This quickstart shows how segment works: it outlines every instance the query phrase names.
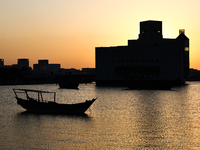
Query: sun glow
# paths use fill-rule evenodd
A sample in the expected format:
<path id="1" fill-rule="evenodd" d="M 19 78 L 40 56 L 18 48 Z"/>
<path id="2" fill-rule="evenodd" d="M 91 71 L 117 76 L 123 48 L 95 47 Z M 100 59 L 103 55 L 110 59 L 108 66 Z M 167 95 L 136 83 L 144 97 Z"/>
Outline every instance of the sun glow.
<path id="1" fill-rule="evenodd" d="M 110 46 L 127 45 L 127 41 L 130 39 L 138 39 L 139 29 L 139 22 L 149 20 L 157 20 L 162 21 L 163 29 L 163 38 L 176 38 L 179 34 L 179 29 L 185 29 L 185 34 L 190 40 L 190 66 L 193 68 L 200 69 L 199 51 L 200 47 L 198 40 L 198 36 L 200 32 L 199 26 L 200 22 L 196 17 L 200 12 L 198 7 L 200 3 L 199 1 L 193 0 L 183 3 L 179 0 L 175 2 L 170 0 L 166 3 L 158 0 L 146 1 L 144 6 L 144 1 L 133 2 L 128 0 L 122 1 L 109 1 L 102 0 L 82 2 L 81 0 L 69 1 L 60 0 L 56 1 L 51 0 L 47 1 L 24 1 L 12 2 L 4 0 L 0 2 L 0 11 L 2 15 L 0 17 L 1 22 L 0 41 L 0 56 L 4 61 L 6 65 L 10 65 L 16 63 L 17 59 L 24 57 L 29 59 L 30 65 L 37 63 L 37 60 L 42 58 L 49 59 L 50 62 L 60 63 L 63 68 L 72 68 L 95 67 L 95 47 L 104 46 Z"/>

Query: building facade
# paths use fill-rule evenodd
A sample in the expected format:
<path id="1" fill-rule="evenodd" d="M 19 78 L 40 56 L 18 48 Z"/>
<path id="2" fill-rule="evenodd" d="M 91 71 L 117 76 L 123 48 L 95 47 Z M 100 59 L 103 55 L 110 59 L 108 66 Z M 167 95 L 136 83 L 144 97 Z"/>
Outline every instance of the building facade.
<path id="1" fill-rule="evenodd" d="M 33 66 L 33 70 L 34 74 L 43 75 L 56 75 L 60 74 L 60 64 L 49 64 L 49 60 L 45 59 L 41 59 L 43 60 L 38 60 L 38 64 L 34 64 Z"/>
<path id="2" fill-rule="evenodd" d="M 18 64 L 17 65 L 19 69 L 25 68 L 29 68 L 29 59 L 21 58 L 22 59 L 18 59 Z"/>
<path id="3" fill-rule="evenodd" d="M 143 83 L 143 84 L 147 83 L 164 82 L 175 82 L 179 84 L 185 83 L 186 76 L 189 74 L 189 39 L 185 35 L 184 30 L 180 30 L 178 37 L 174 39 L 163 38 L 162 31 L 162 21 L 148 21 L 140 22 L 140 32 L 138 40 L 128 40 L 128 46 L 102 47 L 96 47 L 95 51 L 96 79 L 96 85 L 102 85 L 121 84 L 125 83 L 124 81 L 138 84 Z"/>
<path id="4" fill-rule="evenodd" d="M 58 75 L 60 72 L 60 64 L 48 64 L 46 69 L 46 73 L 52 75 Z"/>
<path id="5" fill-rule="evenodd" d="M 4 59 L 0 59 L 0 68 L 3 68 L 4 66 Z"/>
<path id="6" fill-rule="evenodd" d="M 46 74 L 47 65 L 49 64 L 49 60 L 43 59 L 42 60 L 38 60 L 38 64 L 33 64 L 33 70 L 35 74 Z"/>

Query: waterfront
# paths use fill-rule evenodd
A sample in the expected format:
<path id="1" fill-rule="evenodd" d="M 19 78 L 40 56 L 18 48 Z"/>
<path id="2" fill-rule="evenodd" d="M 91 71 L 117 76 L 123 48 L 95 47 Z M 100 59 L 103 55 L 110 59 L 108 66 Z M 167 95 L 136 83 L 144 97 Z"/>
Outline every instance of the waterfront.
<path id="1" fill-rule="evenodd" d="M 200 149 L 200 92 L 200 82 L 187 82 L 186 86 L 174 87 L 170 90 L 130 90 L 125 87 L 98 87 L 94 84 L 79 84 L 79 90 L 69 89 L 59 89 L 59 86 L 55 84 L 31 85 L 0 86 L 0 129 L 0 145 L 1 149 L 53 149 L 115 149 Z M 98 97 L 94 104 L 86 111 L 86 115 L 82 116 L 78 116 L 43 114 L 38 114 L 26 113 L 25 110 L 18 105 L 14 97 L 13 88 L 27 88 L 32 89 L 53 91 L 57 92 L 57 102 L 62 103 L 71 103 L 80 102 Z"/>

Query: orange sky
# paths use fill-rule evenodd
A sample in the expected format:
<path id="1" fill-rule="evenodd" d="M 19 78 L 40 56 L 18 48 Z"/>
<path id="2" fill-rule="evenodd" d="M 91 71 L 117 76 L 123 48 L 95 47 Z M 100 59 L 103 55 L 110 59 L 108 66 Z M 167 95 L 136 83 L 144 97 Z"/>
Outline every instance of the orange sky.
<path id="1" fill-rule="evenodd" d="M 147 20 L 158 20 L 163 22 L 163 38 L 176 38 L 179 33 L 179 29 L 185 29 L 185 34 L 190 40 L 190 68 L 200 69 L 200 43 L 198 37 L 200 30 L 200 20 L 198 16 L 200 13 L 200 0 L 150 0 L 152 1 L 146 0 L 95 0 L 75 0 L 71 1 L 61 0 L 20 0 L 16 1 L 0 0 L 0 6 L 0 58 L 4 59 L 5 66 L 6 65 L 16 64 L 18 58 L 28 58 L 31 67 L 38 62 L 38 59 L 49 59 L 49 63 L 60 63 L 62 68 L 76 68 L 95 67 L 95 47 L 104 46 L 110 46 L 127 45 L 128 39 L 137 39 L 139 32 L 139 22 Z"/>

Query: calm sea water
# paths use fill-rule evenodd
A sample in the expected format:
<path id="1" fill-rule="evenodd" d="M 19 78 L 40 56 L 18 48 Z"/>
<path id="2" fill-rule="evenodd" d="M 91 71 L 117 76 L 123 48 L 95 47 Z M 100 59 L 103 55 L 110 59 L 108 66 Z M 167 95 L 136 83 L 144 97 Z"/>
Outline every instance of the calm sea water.
<path id="1" fill-rule="evenodd" d="M 36 149 L 40 150 L 87 149 L 163 149 L 200 149 L 200 82 L 187 82 L 187 86 L 173 87 L 172 90 L 129 90 L 125 87 L 98 87 L 94 84 L 80 84 L 79 90 L 63 89 L 59 89 L 58 85 L 54 84 L 46 85 L 31 85 L 9 86 L 0 86 L 0 149 Z M 57 91 L 57 102 L 62 103 L 72 103 L 79 102 L 98 97 L 94 104 L 87 110 L 85 116 L 78 116 L 43 114 L 34 114 L 26 113 L 24 109 L 18 105 L 14 97 L 13 88 L 25 88 L 41 90 Z"/>

